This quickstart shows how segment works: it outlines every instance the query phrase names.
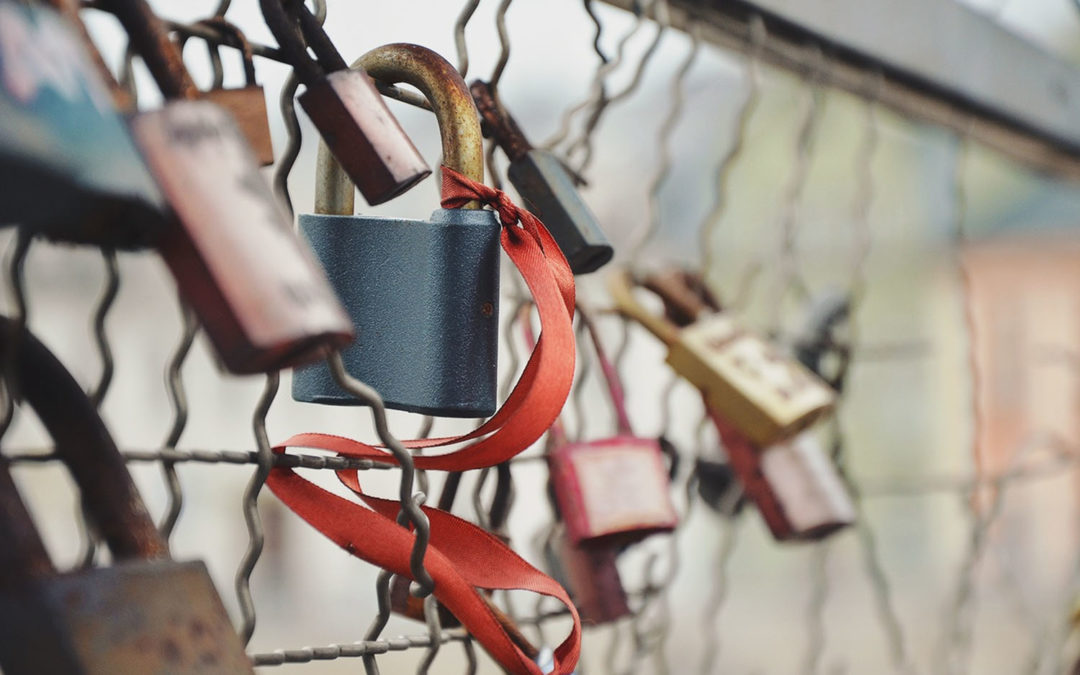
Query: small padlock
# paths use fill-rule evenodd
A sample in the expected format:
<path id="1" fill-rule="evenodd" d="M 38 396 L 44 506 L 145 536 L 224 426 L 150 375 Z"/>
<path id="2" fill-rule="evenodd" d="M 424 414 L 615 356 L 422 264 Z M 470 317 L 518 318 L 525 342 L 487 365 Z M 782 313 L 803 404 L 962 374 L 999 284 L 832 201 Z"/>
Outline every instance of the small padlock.
<path id="1" fill-rule="evenodd" d="M 429 221 L 353 216 L 353 190 L 324 146 L 320 149 L 315 214 L 299 215 L 299 227 L 323 265 L 355 324 L 357 339 L 342 355 L 348 373 L 378 390 L 388 407 L 438 416 L 478 417 L 490 415 L 495 410 L 500 248 L 500 224 L 494 212 L 477 208 L 474 201 L 462 209 L 438 209 Z M 477 181 L 483 180 L 483 151 L 477 111 L 459 73 L 440 55 L 416 45 L 392 44 L 370 51 L 359 59 L 365 71 L 387 83 L 407 82 L 421 91 L 433 105 L 439 123 L 445 165 Z M 292 393 L 294 400 L 326 404 L 353 405 L 361 403 L 338 386 L 324 363 L 295 372 Z"/>
<path id="2" fill-rule="evenodd" d="M 137 248 L 152 244 L 161 234 L 167 221 L 164 201 L 112 100 L 86 44 L 73 26 L 51 9 L 33 4 L 0 0 L 0 186 L 0 225 L 22 225 L 49 238 L 72 243 L 86 243 L 117 248 Z"/>
<path id="3" fill-rule="evenodd" d="M 25 329 L 13 338 L 14 322 L 0 318 L 0 344 L 5 352 L 17 347 L 15 366 L 19 389 L 53 439 L 56 452 L 74 478 L 95 525 L 108 544 L 115 563 L 109 567 L 57 574 L 11 479 L 7 464 L 0 458 L 0 606 L 0 667 L 6 675 L 69 675 L 254 673 L 205 566 L 201 561 L 175 562 L 169 559 L 167 543 L 158 532 L 102 420 L 80 386 L 57 359 Z"/>
<path id="4" fill-rule="evenodd" d="M 176 214 L 176 223 L 165 230 L 159 248 L 184 297 L 196 313 L 227 369 L 236 373 L 252 373 L 291 367 L 324 357 L 328 351 L 346 344 L 352 339 L 352 326 L 326 279 L 301 241 L 296 237 L 282 209 L 259 170 L 250 148 L 228 112 L 208 101 L 196 100 L 199 94 L 185 69 L 179 51 L 144 0 L 108 0 L 106 4 L 119 17 L 168 101 L 160 110 L 140 113 L 132 121 L 133 133 Z"/>
<path id="5" fill-rule="evenodd" d="M 592 544 L 620 548 L 656 533 L 673 531 L 679 520 L 670 497 L 669 468 L 665 465 L 663 452 L 658 440 L 635 437 L 625 407 L 622 386 L 615 368 L 607 357 L 594 323 L 580 306 L 575 313 L 588 329 L 617 419 L 617 435 L 612 438 L 583 442 L 567 443 L 561 422 L 556 422 L 549 434 L 548 464 L 558 510 L 566 524 L 567 537 L 573 545 Z M 527 320 L 522 322 L 527 334 L 532 333 Z"/>
<path id="6" fill-rule="evenodd" d="M 574 274 L 583 274 L 595 271 L 611 260 L 614 250 L 590 209 L 580 195 L 573 179 L 562 162 L 552 152 L 532 147 L 514 120 L 500 103 L 491 87 L 482 81 L 475 81 L 470 88 L 483 120 L 485 134 L 494 138 L 506 154 L 510 163 L 507 172 L 508 177 L 531 212 L 543 221 L 566 257 Z"/>
<path id="7" fill-rule="evenodd" d="M 544 544 L 543 555 L 547 569 L 551 576 L 567 590 L 584 624 L 599 625 L 616 621 L 631 614 L 626 593 L 623 587 L 616 563 L 618 549 L 601 545 L 576 545 L 571 542 L 562 524 L 556 525 Z"/>
<path id="8" fill-rule="evenodd" d="M 217 83 L 210 89 L 202 93 L 202 98 L 215 103 L 230 112 L 252 149 L 259 164 L 267 167 L 275 162 L 264 89 L 256 80 L 253 49 L 243 32 L 235 25 L 221 17 L 204 20 L 198 23 L 220 30 L 227 37 L 231 36 L 235 42 L 231 44 L 241 52 L 245 76 L 245 86 L 240 88 L 226 88 Z M 210 49 L 220 49 L 211 45 Z"/>
<path id="9" fill-rule="evenodd" d="M 388 108 L 368 75 L 361 69 L 348 67 L 320 25 L 301 2 L 292 1 L 287 12 L 284 4 L 291 0 L 259 0 L 266 22 L 306 90 L 298 99 L 301 105 L 320 133 L 327 147 L 370 205 L 385 202 L 403 193 L 430 174 L 430 169 Z M 318 58 L 317 63 L 308 56 L 305 38 Z"/>
<path id="10" fill-rule="evenodd" d="M 610 289 L 618 311 L 643 325 L 669 346 L 667 361 L 680 375 L 702 390 L 709 406 L 734 424 L 757 445 L 766 446 L 791 437 L 830 411 L 835 401 L 835 392 L 797 361 L 783 354 L 768 342 L 739 327 L 729 315 L 715 311 L 693 293 L 685 293 L 684 275 L 651 276 L 645 283 L 674 307 L 676 296 L 688 295 L 687 317 L 694 322 L 682 328 L 644 308 L 633 295 L 634 280 L 628 271 L 620 270 L 610 277 Z"/>
<path id="11" fill-rule="evenodd" d="M 710 414 L 727 452 L 732 469 L 739 479 L 745 493 L 754 503 L 775 538 L 779 541 L 819 540 L 854 523 L 856 515 L 853 503 L 832 463 L 825 454 L 813 433 L 807 432 L 779 444 L 760 449 L 756 447 L 731 424 L 718 415 Z"/>

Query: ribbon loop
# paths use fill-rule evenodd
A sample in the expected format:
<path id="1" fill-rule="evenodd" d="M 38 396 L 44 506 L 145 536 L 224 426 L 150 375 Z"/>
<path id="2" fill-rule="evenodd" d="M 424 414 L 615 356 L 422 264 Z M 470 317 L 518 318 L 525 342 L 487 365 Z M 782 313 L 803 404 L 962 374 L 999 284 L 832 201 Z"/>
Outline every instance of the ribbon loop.
<path id="1" fill-rule="evenodd" d="M 443 208 L 456 208 L 475 200 L 495 208 L 503 225 L 501 245 L 522 275 L 536 305 L 541 325 L 540 336 L 521 376 L 503 406 L 483 425 L 465 436 L 404 442 L 404 447 L 421 448 L 467 443 L 462 447 L 442 455 L 414 456 L 415 469 L 462 471 L 498 465 L 528 448 L 550 428 L 562 410 L 572 385 L 575 363 L 575 342 L 572 324 L 575 299 L 574 278 L 564 255 L 539 219 L 517 205 L 503 192 L 474 181 L 444 166 L 442 170 Z M 542 675 L 539 667 L 516 646 L 479 595 L 477 588 L 528 590 L 557 598 L 568 607 L 573 623 L 570 633 L 555 653 L 555 675 L 569 675 L 576 666 L 580 649 L 581 621 L 564 588 L 520 558 L 509 547 L 480 528 L 441 510 L 423 507 L 430 523 L 430 538 L 422 565 L 435 580 L 434 594 L 464 625 L 501 666 L 512 674 Z M 379 499 L 363 493 L 356 470 L 337 471 L 338 479 L 370 508 L 329 493 L 285 467 L 274 467 L 266 484 L 279 499 L 317 530 L 354 556 L 412 579 L 410 557 L 417 534 L 394 520 L 401 507 L 400 501 Z M 387 449 L 338 436 L 308 433 L 295 435 L 273 449 L 283 453 L 289 446 L 322 449 L 344 456 L 395 464 L 399 461 Z"/>

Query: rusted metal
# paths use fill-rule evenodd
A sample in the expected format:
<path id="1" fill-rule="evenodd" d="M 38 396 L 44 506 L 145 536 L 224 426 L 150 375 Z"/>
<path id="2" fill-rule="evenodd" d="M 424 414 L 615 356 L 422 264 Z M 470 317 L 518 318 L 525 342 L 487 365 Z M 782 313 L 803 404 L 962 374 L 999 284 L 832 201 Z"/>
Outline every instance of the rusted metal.
<path id="1" fill-rule="evenodd" d="M 371 205 L 380 204 L 402 194 L 430 174 L 430 169 L 388 108 L 369 77 L 361 69 L 348 69 L 322 28 L 301 4 L 292 8 L 303 20 L 287 12 L 280 0 L 260 0 L 264 15 L 282 50 L 307 90 L 297 99 L 319 131 L 329 150 Z M 314 47 L 319 58 L 317 63 L 308 56 L 304 38 Z"/>
<path id="2" fill-rule="evenodd" d="M 447 60 L 432 51 L 416 45 L 404 43 L 393 43 L 376 48 L 361 56 L 355 63 L 372 77 L 391 84 L 406 83 L 415 87 L 429 100 L 437 117 L 444 156 L 442 163 L 477 182 L 484 182 L 483 142 L 478 113 L 472 97 L 457 71 Z M 462 208 L 471 209 L 479 208 L 478 202 L 469 202 Z"/>
<path id="3" fill-rule="evenodd" d="M 245 34 L 234 24 L 220 17 L 205 20 L 199 23 L 216 28 L 232 38 L 231 43 L 241 52 L 245 77 L 245 87 L 231 89 L 220 87 L 213 88 L 203 93 L 203 98 L 213 102 L 229 111 L 251 147 L 260 165 L 265 166 L 273 164 L 274 156 L 264 89 L 256 80 L 253 49 Z"/>
<path id="4" fill-rule="evenodd" d="M 184 65 L 179 50 L 170 37 L 165 25 L 145 0 L 102 0 L 98 5 L 116 15 L 130 37 L 133 44 L 147 66 L 165 97 L 172 99 L 197 99 L 199 95 L 198 89 Z"/>
<path id="5" fill-rule="evenodd" d="M 167 555 L 167 546 L 146 509 L 128 472 L 123 459 L 103 422 L 79 385 L 63 365 L 28 331 L 15 332 L 11 320 L 0 317 L 0 348 L 6 354 L 16 348 L 15 373 L 22 396 L 29 403 L 55 443 L 56 453 L 65 463 L 79 487 L 84 501 L 91 506 L 97 527 L 117 559 L 158 558 Z"/>
<path id="6" fill-rule="evenodd" d="M 519 161 L 534 147 L 529 142 L 513 117 L 511 117 L 497 99 L 496 92 L 486 83 L 477 79 L 469 87 L 482 120 L 485 135 L 493 138 L 506 155 L 510 162 Z"/>
<path id="7" fill-rule="evenodd" d="M 0 316 L 0 352 L 13 369 L 5 373 L 9 386 L 17 380 L 23 399 L 30 404 L 56 444 L 56 450 L 71 473 L 95 525 L 109 545 L 115 565 L 57 576 L 5 463 L 0 464 L 0 533 L 5 543 L 0 558 L 0 665 L 8 675 L 95 675 L 109 673 L 252 673 L 252 668 L 202 562 L 176 563 L 168 559 L 167 543 L 155 527 L 127 471 L 122 458 L 91 401 L 61 363 L 26 329 Z"/>

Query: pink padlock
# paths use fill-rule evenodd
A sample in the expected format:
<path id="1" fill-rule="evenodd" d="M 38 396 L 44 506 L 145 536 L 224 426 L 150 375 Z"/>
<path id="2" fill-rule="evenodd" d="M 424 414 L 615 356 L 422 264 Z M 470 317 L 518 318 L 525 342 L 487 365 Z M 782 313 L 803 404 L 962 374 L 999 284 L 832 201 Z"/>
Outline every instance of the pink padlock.
<path id="1" fill-rule="evenodd" d="M 613 438 L 569 443 L 559 421 L 550 430 L 548 459 L 556 504 L 566 525 L 568 540 L 575 545 L 609 545 L 618 547 L 639 541 L 652 534 L 672 531 L 677 524 L 678 518 L 671 500 L 668 472 L 658 440 L 635 437 L 626 411 L 622 386 L 614 366 L 606 356 L 593 321 L 579 308 L 577 313 L 589 332 L 617 418 L 617 433 Z"/>

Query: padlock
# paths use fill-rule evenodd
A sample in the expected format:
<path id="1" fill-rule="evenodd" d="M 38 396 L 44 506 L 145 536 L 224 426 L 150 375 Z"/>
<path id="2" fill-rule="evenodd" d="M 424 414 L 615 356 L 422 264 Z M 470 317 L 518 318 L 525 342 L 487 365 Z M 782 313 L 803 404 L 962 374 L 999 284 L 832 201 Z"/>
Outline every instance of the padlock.
<path id="1" fill-rule="evenodd" d="M 324 357 L 331 350 L 349 343 L 352 337 L 352 325 L 310 253 L 294 233 L 282 209 L 259 170 L 253 154 L 229 113 L 211 102 L 201 100 L 176 47 L 144 0 L 111 0 L 102 3 L 117 14 L 168 101 L 160 110 L 140 113 L 131 121 L 134 135 L 173 208 L 177 221 L 164 232 L 159 248 L 184 297 L 197 314 L 226 368 L 234 373 L 251 373 L 287 368 Z"/>
<path id="2" fill-rule="evenodd" d="M 595 271 L 612 260 L 614 250 L 590 209 L 580 195 L 574 181 L 564 164 L 552 152 L 532 147 L 514 120 L 500 103 L 491 86 L 481 81 L 474 81 L 470 88 L 483 120 L 485 135 L 493 137 L 506 154 L 510 163 L 507 172 L 508 177 L 531 212 L 543 221 L 566 257 L 574 274 L 583 274 Z"/>
<path id="3" fill-rule="evenodd" d="M 150 245 L 161 235 L 167 221 L 164 201 L 112 100 L 86 44 L 72 25 L 53 10 L 36 4 L 0 0 L 0 186 L 0 225 L 21 225 L 49 238 L 72 243 L 86 243 L 117 248 L 137 248 Z"/>
<path id="4" fill-rule="evenodd" d="M 259 0 L 265 20 L 278 42 L 281 50 L 307 90 L 297 98 L 336 160 L 371 205 L 383 203 L 403 193 L 430 174 L 430 169 L 388 108 L 368 75 L 361 69 L 348 67 L 320 25 L 301 2 L 293 0 Z M 308 56 L 305 37 L 319 60 L 314 61 Z"/>
<path id="5" fill-rule="evenodd" d="M 543 556 L 548 573 L 567 590 L 579 612 L 582 622 L 588 625 L 600 625 L 616 621 L 631 614 L 627 596 L 622 584 L 616 563 L 618 552 L 616 548 L 603 545 L 575 545 L 570 540 L 563 525 L 559 522 L 544 542 Z"/>
<path id="6" fill-rule="evenodd" d="M 664 446 L 657 440 L 635 437 L 625 408 L 623 388 L 614 365 L 607 357 L 594 322 L 586 310 L 578 305 L 575 313 L 589 334 L 616 418 L 616 437 L 584 442 L 568 442 L 562 421 L 558 418 L 549 430 L 546 456 L 549 464 L 551 497 L 557 514 L 566 524 L 567 536 L 574 545 L 587 544 L 621 548 L 654 534 L 673 530 L 678 519 L 671 500 L 669 479 L 674 476 L 678 466 L 677 454 L 671 444 Z M 531 306 L 525 305 L 520 309 L 519 322 L 527 343 L 536 345 L 530 321 Z"/>
<path id="7" fill-rule="evenodd" d="M 490 415 L 495 409 L 500 247 L 500 225 L 495 213 L 468 205 L 463 209 L 438 209 L 429 221 L 353 216 L 353 190 L 326 148 L 320 150 L 315 214 L 299 215 L 299 227 L 323 265 L 355 324 L 357 339 L 342 355 L 348 373 L 377 389 L 388 407 L 438 416 L 477 417 Z M 395 44 L 376 48 L 359 59 L 369 74 L 387 83 L 406 82 L 420 90 L 432 104 L 439 124 L 445 165 L 477 181 L 483 180 L 483 151 L 477 111 L 459 73 L 443 57 L 416 45 Z M 355 405 L 361 403 L 338 386 L 324 363 L 295 372 L 292 393 L 294 400 L 326 404 Z"/>
<path id="8" fill-rule="evenodd" d="M 108 544 L 115 562 L 109 567 L 57 574 L 11 479 L 6 462 L 0 461 L 0 591 L 0 667 L 6 675 L 75 675 L 237 673 L 254 672 L 203 562 L 176 562 L 169 559 L 167 543 L 158 532 L 106 428 L 86 394 L 58 360 L 27 330 L 13 336 L 14 322 L 0 318 L 0 341 L 6 354 L 17 348 L 16 358 L 4 361 L 13 365 L 21 393 L 53 439 L 56 453 L 74 478 L 95 525 Z"/>
<path id="9" fill-rule="evenodd" d="M 806 432 L 784 442 L 764 448 L 757 448 L 731 424 L 718 415 L 712 414 L 712 418 L 727 452 L 731 466 L 738 478 L 747 497 L 752 500 L 775 539 L 779 541 L 813 541 L 822 539 L 854 523 L 856 516 L 854 505 L 835 468 L 826 455 L 812 432 Z"/>
<path id="10" fill-rule="evenodd" d="M 738 326 L 728 314 L 715 311 L 694 294 L 678 291 L 685 286 L 682 275 L 654 276 L 647 280 L 647 285 L 675 307 L 675 296 L 689 295 L 690 305 L 684 308 L 693 323 L 682 328 L 647 310 L 633 295 L 635 281 L 627 270 L 619 270 L 610 277 L 610 290 L 619 312 L 639 322 L 668 346 L 667 362 L 683 377 L 702 391 L 709 406 L 731 422 L 757 445 L 766 446 L 790 438 L 830 411 L 835 403 L 835 392 L 796 360 L 785 355 L 768 342 Z"/>
<path id="11" fill-rule="evenodd" d="M 239 88 L 226 88 L 216 83 L 214 87 L 202 93 L 202 98 L 213 102 L 230 112 L 255 154 L 258 163 L 263 166 L 274 164 L 274 155 L 264 89 L 256 80 L 253 50 L 244 33 L 235 25 L 221 17 L 204 20 L 198 23 L 220 30 L 226 37 L 231 37 L 234 42 L 230 43 L 238 49 L 242 55 L 246 86 Z M 211 45 L 210 49 L 220 49 Z"/>

